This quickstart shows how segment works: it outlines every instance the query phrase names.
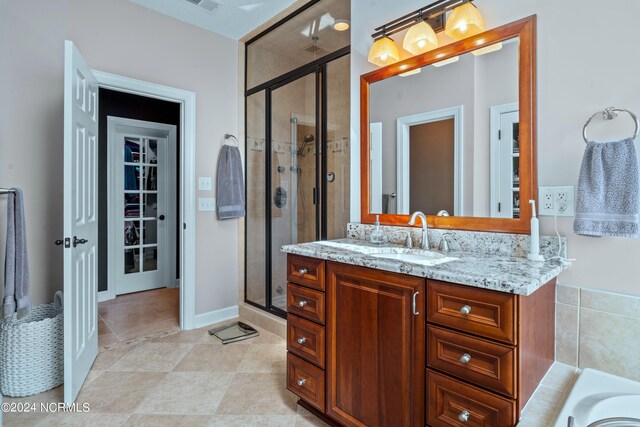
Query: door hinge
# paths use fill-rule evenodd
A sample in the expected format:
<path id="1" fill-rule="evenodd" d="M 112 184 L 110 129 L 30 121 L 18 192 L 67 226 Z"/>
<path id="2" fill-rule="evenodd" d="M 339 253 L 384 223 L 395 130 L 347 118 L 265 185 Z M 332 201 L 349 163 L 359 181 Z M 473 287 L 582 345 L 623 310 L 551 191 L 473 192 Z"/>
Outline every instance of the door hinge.
<path id="1" fill-rule="evenodd" d="M 187 227 L 186 223 L 183 223 L 183 228 L 185 231 Z"/>
<path id="2" fill-rule="evenodd" d="M 501 202 L 499 202 L 498 205 L 498 212 L 501 212 Z"/>
<path id="3" fill-rule="evenodd" d="M 313 190 L 313 204 L 316 205 L 317 205 L 317 187 L 314 187 Z"/>
<path id="4" fill-rule="evenodd" d="M 501 140 L 501 130 L 498 130 L 498 139 Z"/>

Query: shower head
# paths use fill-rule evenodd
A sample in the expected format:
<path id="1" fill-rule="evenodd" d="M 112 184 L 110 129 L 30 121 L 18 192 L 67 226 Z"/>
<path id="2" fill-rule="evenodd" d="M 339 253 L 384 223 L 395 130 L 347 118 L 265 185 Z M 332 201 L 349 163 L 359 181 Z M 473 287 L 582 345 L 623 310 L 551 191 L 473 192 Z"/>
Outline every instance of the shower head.
<path id="1" fill-rule="evenodd" d="M 298 155 L 300 155 L 304 156 L 304 151 L 303 151 L 306 146 L 315 140 L 315 139 L 314 135 L 310 134 L 304 135 L 303 142 L 300 148 L 297 152 Z"/>

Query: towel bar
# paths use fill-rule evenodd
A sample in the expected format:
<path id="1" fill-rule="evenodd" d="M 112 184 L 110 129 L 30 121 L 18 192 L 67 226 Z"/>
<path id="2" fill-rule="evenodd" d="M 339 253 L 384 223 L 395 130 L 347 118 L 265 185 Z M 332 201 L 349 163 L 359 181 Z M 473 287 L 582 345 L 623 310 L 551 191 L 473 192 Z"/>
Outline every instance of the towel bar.
<path id="1" fill-rule="evenodd" d="M 0 194 L 16 193 L 15 192 L 15 190 L 7 188 L 4 188 L 0 187 Z"/>
<path id="2" fill-rule="evenodd" d="M 624 112 L 630 115 L 634 121 L 635 127 L 634 136 L 633 134 L 632 139 L 635 139 L 638 135 L 640 128 L 640 123 L 636 115 L 630 111 L 625 109 L 620 109 L 613 107 L 609 107 L 601 111 L 597 112 L 590 117 L 585 124 L 583 128 L 583 137 L 586 143 L 590 142 L 587 136 L 587 129 L 592 120 L 597 116 L 600 115 L 606 120 L 611 120 L 618 116 L 617 112 Z"/>

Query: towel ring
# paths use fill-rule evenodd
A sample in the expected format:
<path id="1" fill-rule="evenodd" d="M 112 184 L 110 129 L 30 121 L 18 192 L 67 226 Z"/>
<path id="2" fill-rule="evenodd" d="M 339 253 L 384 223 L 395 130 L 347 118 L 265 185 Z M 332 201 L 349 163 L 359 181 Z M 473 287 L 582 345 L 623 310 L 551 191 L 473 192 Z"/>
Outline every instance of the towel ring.
<path id="1" fill-rule="evenodd" d="M 226 145 L 227 141 L 231 139 L 231 140 L 235 141 L 235 145 L 233 146 L 239 146 L 239 143 L 237 138 L 233 135 L 229 134 L 225 134 L 223 144 Z M 231 145 L 233 145 L 232 143 Z"/>
<path id="2" fill-rule="evenodd" d="M 630 111 L 625 109 L 620 109 L 613 107 L 609 107 L 604 110 L 594 114 L 588 119 L 583 128 L 583 137 L 586 143 L 590 142 L 587 136 L 587 129 L 592 120 L 597 116 L 601 114 L 605 120 L 611 120 L 618 116 L 617 112 L 624 112 L 630 115 L 634 122 L 635 126 L 635 130 L 632 139 L 634 139 L 637 137 L 640 130 L 640 123 L 636 115 Z"/>

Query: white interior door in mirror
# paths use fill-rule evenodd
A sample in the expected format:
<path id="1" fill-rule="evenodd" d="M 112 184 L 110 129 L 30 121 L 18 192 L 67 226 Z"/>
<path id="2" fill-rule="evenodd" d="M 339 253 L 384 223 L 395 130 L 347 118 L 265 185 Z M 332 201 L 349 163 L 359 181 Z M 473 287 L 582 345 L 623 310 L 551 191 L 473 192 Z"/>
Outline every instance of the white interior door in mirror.
<path id="1" fill-rule="evenodd" d="M 520 155 L 519 144 L 519 111 L 517 103 L 510 103 L 491 107 L 491 198 L 491 216 L 498 218 L 520 218 L 519 159 Z"/>
<path id="2" fill-rule="evenodd" d="M 370 123 L 370 184 L 371 188 L 370 191 L 371 197 L 370 201 L 372 211 L 378 213 L 383 213 L 382 192 L 382 123 L 376 122 L 378 123 Z"/>

